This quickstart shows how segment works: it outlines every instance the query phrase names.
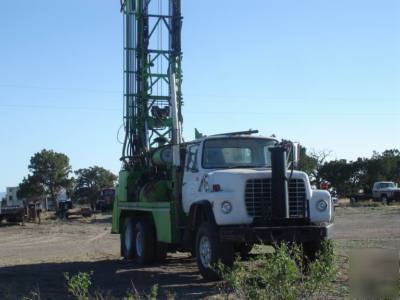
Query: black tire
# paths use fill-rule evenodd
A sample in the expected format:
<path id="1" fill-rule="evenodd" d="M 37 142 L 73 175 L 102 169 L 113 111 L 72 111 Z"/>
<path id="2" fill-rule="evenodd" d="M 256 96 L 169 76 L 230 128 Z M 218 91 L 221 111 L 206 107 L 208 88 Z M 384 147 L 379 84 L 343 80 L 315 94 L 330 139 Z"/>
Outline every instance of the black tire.
<path id="1" fill-rule="evenodd" d="M 303 243 L 302 245 L 303 249 L 303 253 L 305 257 L 306 262 L 312 262 L 316 260 L 320 251 L 321 251 L 322 247 L 322 241 L 320 240 L 315 240 L 317 241 L 312 241 Z"/>
<path id="2" fill-rule="evenodd" d="M 216 269 L 217 265 L 219 261 L 227 266 L 232 266 L 234 259 L 234 250 L 232 244 L 224 243 L 220 243 L 218 235 L 218 231 L 215 225 L 206 222 L 201 224 L 197 232 L 196 241 L 196 259 L 199 270 L 204 279 L 211 281 L 215 281 L 220 279 L 220 275 Z"/>
<path id="3" fill-rule="evenodd" d="M 239 253 L 242 260 L 247 260 L 249 258 L 249 254 L 253 248 L 253 246 L 255 245 L 251 244 L 243 243 L 245 244 L 241 244 L 235 247 L 235 252 L 237 252 Z"/>
<path id="4" fill-rule="evenodd" d="M 156 257 L 155 255 L 156 253 L 156 240 L 155 233 L 154 229 L 152 225 L 148 220 L 144 219 L 139 219 L 135 225 L 134 233 L 135 257 L 136 262 L 140 265 L 147 265 L 153 263 Z"/>
<path id="5" fill-rule="evenodd" d="M 25 220 L 24 215 L 21 215 L 19 219 L 19 223 L 22 225 L 26 224 L 25 223 Z"/>
<path id="6" fill-rule="evenodd" d="M 167 244 L 158 242 L 159 243 L 155 243 L 156 247 L 155 252 L 155 258 L 157 262 L 164 262 L 166 259 L 168 250 L 168 246 Z"/>
<path id="7" fill-rule="evenodd" d="M 193 258 L 196 258 L 196 245 L 194 244 L 192 248 L 191 247 L 189 254 L 190 252 L 190 256 Z"/>
<path id="8" fill-rule="evenodd" d="M 120 234 L 120 242 L 121 256 L 125 258 L 126 259 L 133 259 L 135 256 L 135 244 L 134 239 L 135 223 L 135 219 L 131 218 L 125 218 L 121 233 Z"/>

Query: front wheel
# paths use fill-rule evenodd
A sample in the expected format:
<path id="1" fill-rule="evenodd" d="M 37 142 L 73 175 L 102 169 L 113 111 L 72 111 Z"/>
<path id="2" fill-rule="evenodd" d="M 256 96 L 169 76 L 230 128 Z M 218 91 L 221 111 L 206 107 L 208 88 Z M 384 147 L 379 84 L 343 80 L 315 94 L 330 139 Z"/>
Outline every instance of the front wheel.
<path id="1" fill-rule="evenodd" d="M 158 242 L 156 243 L 155 244 L 155 260 L 158 262 L 163 262 L 166 260 L 168 249 L 168 245 L 164 243 Z"/>
<path id="2" fill-rule="evenodd" d="M 314 240 L 316 241 L 312 241 L 304 243 L 303 243 L 302 247 L 303 249 L 303 253 L 305 257 L 308 262 L 312 262 L 316 260 L 318 258 L 318 254 L 319 254 L 322 248 L 322 241 L 320 240 Z"/>
<path id="3" fill-rule="evenodd" d="M 249 258 L 251 250 L 252 250 L 254 245 L 250 243 L 245 243 L 237 245 L 236 245 L 234 249 L 236 250 L 234 251 L 239 253 L 242 260 L 246 260 Z"/>
<path id="4" fill-rule="evenodd" d="M 220 279 L 220 275 L 218 271 L 218 263 L 220 262 L 228 266 L 232 266 L 234 260 L 234 256 L 233 245 L 228 243 L 221 243 L 219 240 L 217 228 L 211 224 L 206 222 L 202 224 L 197 232 L 196 241 L 196 258 L 198 267 L 200 272 L 204 279 L 212 281 L 218 280 Z"/>

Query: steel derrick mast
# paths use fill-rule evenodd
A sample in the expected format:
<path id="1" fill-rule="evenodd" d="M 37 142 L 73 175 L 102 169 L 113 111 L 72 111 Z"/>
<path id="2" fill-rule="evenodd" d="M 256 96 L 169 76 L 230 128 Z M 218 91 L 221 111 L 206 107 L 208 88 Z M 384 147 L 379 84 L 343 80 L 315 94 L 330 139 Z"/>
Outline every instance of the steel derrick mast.
<path id="1" fill-rule="evenodd" d="M 122 160 L 126 166 L 147 167 L 150 162 L 151 150 L 164 145 L 172 144 L 176 134 L 180 134 L 182 97 L 181 87 L 182 79 L 181 62 L 182 58 L 181 47 L 181 27 L 182 21 L 180 0 L 121 0 L 121 10 L 124 15 L 124 116 L 125 137 L 123 143 Z M 179 126 L 175 129 L 172 109 L 175 98 Z"/>

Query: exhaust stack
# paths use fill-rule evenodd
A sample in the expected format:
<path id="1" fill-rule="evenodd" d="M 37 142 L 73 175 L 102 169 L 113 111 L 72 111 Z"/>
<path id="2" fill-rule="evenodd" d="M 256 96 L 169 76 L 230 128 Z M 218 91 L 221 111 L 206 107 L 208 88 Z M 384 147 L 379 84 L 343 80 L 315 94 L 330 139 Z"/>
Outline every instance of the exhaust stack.
<path id="1" fill-rule="evenodd" d="M 288 189 L 287 166 L 287 149 L 282 146 L 278 146 L 270 149 L 271 153 L 272 177 L 271 184 L 272 182 L 272 211 L 273 219 L 285 219 L 289 218 L 289 204 Z"/>

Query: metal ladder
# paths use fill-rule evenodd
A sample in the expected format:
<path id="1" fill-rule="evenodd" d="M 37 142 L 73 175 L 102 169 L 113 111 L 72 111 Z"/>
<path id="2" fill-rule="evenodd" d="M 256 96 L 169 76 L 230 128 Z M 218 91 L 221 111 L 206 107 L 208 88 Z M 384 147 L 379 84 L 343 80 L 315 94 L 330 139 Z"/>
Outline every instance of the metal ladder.
<path id="1" fill-rule="evenodd" d="M 181 47 L 181 27 L 182 21 L 180 0 L 126 0 L 121 2 L 121 10 L 124 14 L 124 118 L 125 136 L 123 148 L 122 159 L 126 164 L 146 164 L 146 156 L 152 148 L 165 144 L 171 144 L 172 136 L 172 123 L 170 115 L 171 101 L 171 89 L 170 72 L 175 73 L 179 118 L 182 122 L 181 108 L 182 104 L 182 94 L 181 89 L 182 79 L 181 62 L 182 58 Z"/>

